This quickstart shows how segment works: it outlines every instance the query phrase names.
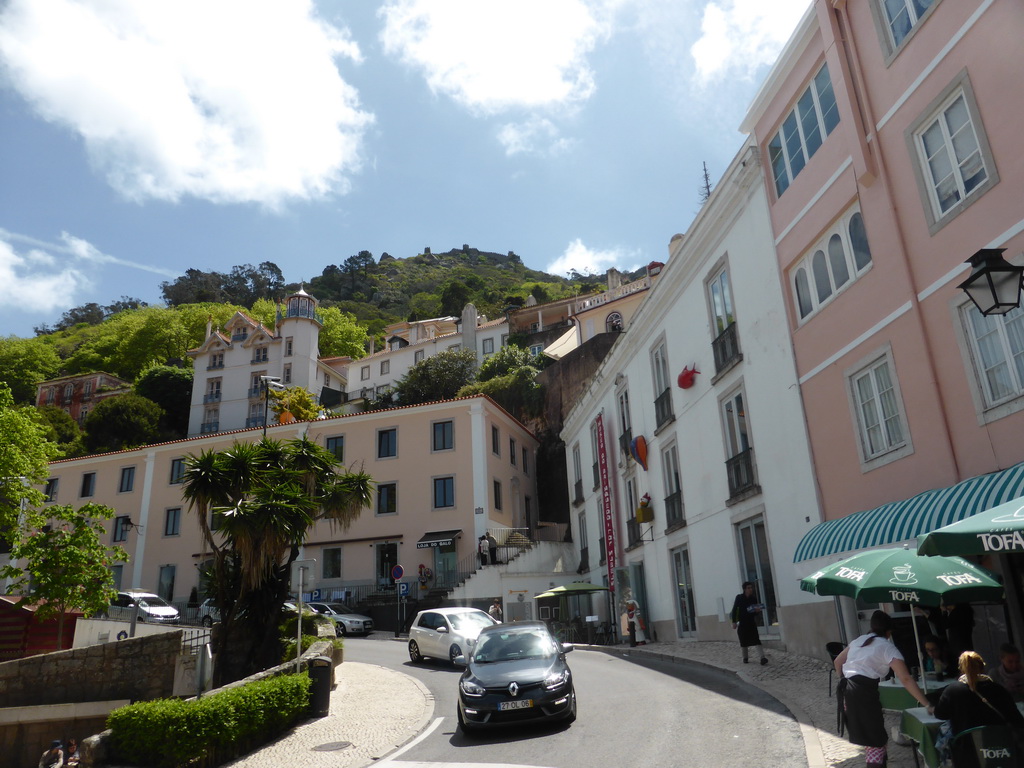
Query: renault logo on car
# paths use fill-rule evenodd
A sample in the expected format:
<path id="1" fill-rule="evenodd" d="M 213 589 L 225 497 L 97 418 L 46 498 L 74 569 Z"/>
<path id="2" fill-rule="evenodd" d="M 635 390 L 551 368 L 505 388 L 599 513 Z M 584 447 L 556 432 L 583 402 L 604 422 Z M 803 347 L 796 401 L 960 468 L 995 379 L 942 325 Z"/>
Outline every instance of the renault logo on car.
<path id="1" fill-rule="evenodd" d="M 508 690 L 511 696 L 515 697 L 518 695 L 519 687 L 517 683 L 513 681 L 508 687 Z"/>

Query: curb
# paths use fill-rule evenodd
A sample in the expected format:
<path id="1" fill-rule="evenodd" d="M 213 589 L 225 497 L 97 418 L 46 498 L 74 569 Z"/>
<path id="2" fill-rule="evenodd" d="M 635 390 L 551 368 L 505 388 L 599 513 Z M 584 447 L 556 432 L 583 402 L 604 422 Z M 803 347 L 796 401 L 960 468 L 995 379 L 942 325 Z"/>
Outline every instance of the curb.
<path id="1" fill-rule="evenodd" d="M 385 761 L 393 754 L 401 749 L 414 740 L 419 738 L 433 720 L 436 707 L 436 698 L 422 682 L 404 672 L 398 672 L 413 683 L 423 696 L 425 703 L 424 713 L 414 728 L 412 734 L 402 742 L 394 745 L 392 749 L 374 758 L 367 766 Z"/>

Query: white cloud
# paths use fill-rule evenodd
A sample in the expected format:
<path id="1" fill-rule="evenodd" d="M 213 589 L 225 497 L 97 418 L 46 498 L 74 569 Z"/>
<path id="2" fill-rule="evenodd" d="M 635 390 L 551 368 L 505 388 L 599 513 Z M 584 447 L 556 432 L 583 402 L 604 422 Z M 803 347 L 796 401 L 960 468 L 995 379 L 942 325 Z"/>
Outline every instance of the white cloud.
<path id="1" fill-rule="evenodd" d="M 638 252 L 620 249 L 600 250 L 589 248 L 578 238 L 569 244 L 563 254 L 545 269 L 549 274 L 564 275 L 574 270 L 581 274 L 602 275 L 611 267 L 626 271 L 634 271 L 640 265 Z"/>
<path id="2" fill-rule="evenodd" d="M 524 153 L 538 153 L 550 155 L 556 155 L 568 150 L 576 142 L 561 136 L 559 128 L 549 119 L 535 116 L 524 122 L 504 124 L 498 131 L 498 139 L 508 156 Z"/>
<path id="3" fill-rule="evenodd" d="M 750 78 L 762 67 L 773 64 L 809 5 L 808 0 L 718 0 L 705 5 L 701 27 L 701 36 L 692 46 L 690 51 L 696 65 L 696 80 L 705 86 L 729 77 Z"/>
<path id="4" fill-rule="evenodd" d="M 547 109 L 576 106 L 590 97 L 596 86 L 586 58 L 610 32 L 599 11 L 581 0 L 454 0 L 391 0 L 380 12 L 385 22 L 381 37 L 386 51 L 411 67 L 422 72 L 432 91 L 445 95 L 474 112 L 493 115 L 510 109 Z"/>
<path id="5" fill-rule="evenodd" d="M 340 56 L 358 62 L 360 53 L 348 33 L 315 18 L 311 0 L 280 3 L 269 0 L 145 0 L 10 0 L 0 15 L 0 60 L 11 84 L 44 118 L 67 127 L 82 138 L 95 165 L 121 193 L 132 199 L 197 197 L 219 202 L 257 202 L 273 207 L 290 198 L 314 198 L 347 190 L 349 175 L 358 170 L 361 139 L 373 116 L 360 109 L 357 92 L 340 77 L 334 60 Z"/>

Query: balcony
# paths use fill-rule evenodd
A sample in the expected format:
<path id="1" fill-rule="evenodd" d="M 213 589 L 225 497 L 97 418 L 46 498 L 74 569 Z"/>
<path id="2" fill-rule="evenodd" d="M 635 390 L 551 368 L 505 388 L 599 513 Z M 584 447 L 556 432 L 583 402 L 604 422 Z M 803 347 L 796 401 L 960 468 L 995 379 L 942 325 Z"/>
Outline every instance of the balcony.
<path id="1" fill-rule="evenodd" d="M 666 526 L 670 529 L 685 526 L 685 522 L 683 500 L 681 490 L 678 490 L 664 499 L 666 519 Z"/>
<path id="2" fill-rule="evenodd" d="M 641 542 L 641 525 L 635 518 L 631 518 L 626 521 L 627 535 L 627 548 L 631 547 Z"/>
<path id="3" fill-rule="evenodd" d="M 252 399 L 257 398 L 261 398 L 263 395 L 263 390 L 261 386 L 257 386 L 253 387 L 250 387 L 248 391 L 248 398 Z"/>
<path id="4" fill-rule="evenodd" d="M 207 370 L 224 369 L 224 364 L 223 359 L 219 359 L 221 360 L 213 361 L 207 366 Z"/>
<path id="5" fill-rule="evenodd" d="M 630 446 L 633 438 L 632 435 L 631 428 L 627 428 L 618 438 L 619 446 L 620 450 L 624 456 L 628 458 L 631 457 Z"/>
<path id="6" fill-rule="evenodd" d="M 753 449 L 749 448 L 727 460 L 726 465 L 728 477 L 730 499 L 734 498 L 749 491 L 756 490 L 757 486 L 755 475 Z"/>
<path id="7" fill-rule="evenodd" d="M 250 361 L 251 365 L 255 365 L 266 364 L 268 361 L 268 357 L 264 355 L 258 355 L 253 357 Z"/>
<path id="8" fill-rule="evenodd" d="M 582 547 L 580 551 L 580 563 L 577 569 L 577 573 L 580 574 L 589 570 L 589 547 Z"/>
<path id="9" fill-rule="evenodd" d="M 203 400 L 204 404 L 221 401 L 221 392 L 218 391 L 205 394 Z"/>
<path id="10" fill-rule="evenodd" d="M 246 419 L 246 428 L 259 427 L 264 426 L 264 418 L 262 415 L 257 417 L 250 417 Z"/>
<path id="11" fill-rule="evenodd" d="M 207 434 L 214 433 L 219 431 L 219 421 L 213 421 L 200 424 L 200 434 Z"/>
<path id="12" fill-rule="evenodd" d="M 738 334 L 735 322 L 727 326 L 712 343 L 716 373 L 720 373 L 741 358 L 738 341 Z"/>
<path id="13" fill-rule="evenodd" d="M 657 429 L 674 419 L 671 397 L 671 388 L 667 388 L 655 399 L 656 429 Z"/>
<path id="14" fill-rule="evenodd" d="M 583 503 L 584 499 L 583 490 L 583 484 L 582 479 L 575 481 L 574 485 L 573 504 L 577 505 Z"/>

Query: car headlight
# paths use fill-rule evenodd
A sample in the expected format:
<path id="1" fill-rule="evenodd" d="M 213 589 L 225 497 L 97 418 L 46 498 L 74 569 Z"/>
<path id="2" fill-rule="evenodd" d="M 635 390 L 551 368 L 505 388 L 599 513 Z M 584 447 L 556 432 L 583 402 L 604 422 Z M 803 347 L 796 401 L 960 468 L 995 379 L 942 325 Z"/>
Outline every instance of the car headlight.
<path id="1" fill-rule="evenodd" d="M 545 679 L 544 683 L 546 690 L 553 690 L 558 688 L 565 684 L 568 680 L 570 675 L 569 671 L 566 669 L 551 674 Z"/>
<path id="2" fill-rule="evenodd" d="M 469 679 L 464 679 L 460 681 L 460 688 L 465 695 L 473 697 L 480 697 L 486 694 L 486 689 L 473 681 Z"/>

